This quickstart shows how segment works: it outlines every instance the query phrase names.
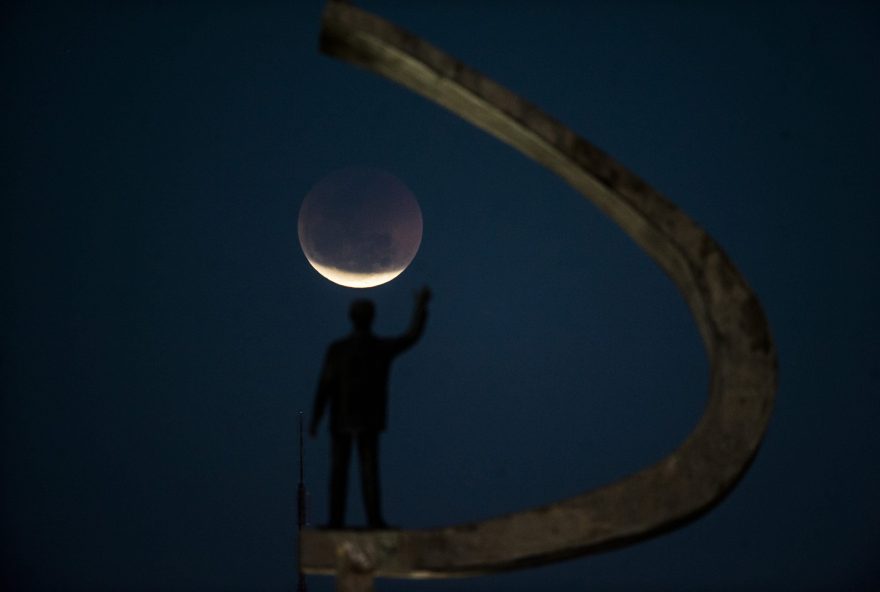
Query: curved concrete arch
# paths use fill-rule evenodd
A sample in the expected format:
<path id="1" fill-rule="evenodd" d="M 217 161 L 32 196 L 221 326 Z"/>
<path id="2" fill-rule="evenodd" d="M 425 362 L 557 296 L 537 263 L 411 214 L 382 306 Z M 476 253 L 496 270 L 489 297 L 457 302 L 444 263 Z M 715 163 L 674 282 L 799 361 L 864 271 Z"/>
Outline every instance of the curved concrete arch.
<path id="1" fill-rule="evenodd" d="M 320 50 L 384 76 L 443 106 L 556 173 L 610 217 L 669 275 L 685 298 L 701 334 L 711 367 L 708 402 L 704 415 L 684 443 L 663 460 L 617 482 L 552 504 L 478 522 L 436 529 L 389 531 L 335 531 L 303 530 L 300 542 L 301 567 L 307 573 L 349 573 L 400 578 L 465 576 L 546 563 L 637 542 L 683 525 L 712 508 L 735 486 L 757 452 L 771 415 L 776 385 L 776 354 L 766 320 L 756 296 L 714 240 L 671 202 L 597 148 L 527 102 L 415 36 L 378 17 L 345 3 L 331 1 L 324 11 Z"/>

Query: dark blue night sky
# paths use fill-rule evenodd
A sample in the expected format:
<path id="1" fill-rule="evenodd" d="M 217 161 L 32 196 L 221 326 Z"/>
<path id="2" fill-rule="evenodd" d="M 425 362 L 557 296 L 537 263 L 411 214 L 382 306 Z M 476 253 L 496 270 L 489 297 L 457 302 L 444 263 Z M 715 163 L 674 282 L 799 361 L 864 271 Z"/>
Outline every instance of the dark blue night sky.
<path id="1" fill-rule="evenodd" d="M 306 191 L 329 172 L 355 164 L 381 168 L 401 178 L 419 198 L 424 218 L 423 246 L 410 268 L 394 282 L 367 292 L 378 303 L 377 332 L 393 335 L 406 327 L 414 290 L 427 282 L 435 294 L 424 340 L 395 365 L 383 461 L 385 504 L 388 521 L 411 528 L 476 520 L 552 501 L 607 483 L 662 458 L 684 439 L 703 412 L 709 372 L 695 326 L 673 284 L 618 228 L 560 180 L 516 152 L 409 91 L 317 53 L 321 1 L 292 2 L 37 2 L 12 4 L 0 10 L 0 171 L 3 279 L 0 306 L 2 413 L 2 578 L 7 590 L 291 590 L 295 589 L 297 413 L 310 407 L 325 346 L 348 330 L 346 307 L 359 292 L 331 284 L 311 269 L 298 247 L 296 216 Z M 774 417 L 758 458 L 740 485 L 719 507 L 692 525 L 638 546 L 531 570 L 463 581 L 379 581 L 379 591 L 610 590 L 868 590 L 880 587 L 880 399 L 880 231 L 880 75 L 880 12 L 876 3 L 635 1 L 573 2 L 374 2 L 361 5 L 413 31 L 540 106 L 651 183 L 713 234 L 747 278 L 765 306 L 780 354 L 780 385 Z M 325 433 L 306 450 L 312 523 L 326 521 L 327 438 Z M 363 519 L 356 485 L 349 506 L 353 519 Z M 333 581 L 315 577 L 309 589 L 329 592 Z"/>

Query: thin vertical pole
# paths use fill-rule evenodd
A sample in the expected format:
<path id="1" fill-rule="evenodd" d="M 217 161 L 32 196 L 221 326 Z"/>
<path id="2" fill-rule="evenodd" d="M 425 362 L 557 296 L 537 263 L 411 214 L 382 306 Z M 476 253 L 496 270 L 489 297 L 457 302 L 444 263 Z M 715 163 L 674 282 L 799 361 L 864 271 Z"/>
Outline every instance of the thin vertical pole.
<path id="1" fill-rule="evenodd" d="M 305 576 L 302 570 L 301 551 L 301 533 L 306 524 L 306 490 L 304 482 L 304 457 L 303 452 L 304 448 L 303 437 L 303 412 L 299 411 L 299 480 L 297 496 L 298 514 L 298 552 L 300 556 L 298 559 L 298 592 L 307 592 Z"/>

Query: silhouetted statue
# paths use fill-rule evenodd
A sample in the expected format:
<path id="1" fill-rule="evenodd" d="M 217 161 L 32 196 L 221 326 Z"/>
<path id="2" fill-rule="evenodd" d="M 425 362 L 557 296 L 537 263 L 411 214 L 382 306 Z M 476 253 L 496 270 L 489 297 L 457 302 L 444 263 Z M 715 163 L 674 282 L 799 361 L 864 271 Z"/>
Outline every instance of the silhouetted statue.
<path id="1" fill-rule="evenodd" d="M 391 363 L 396 356 L 415 344 L 422 334 L 427 316 L 427 305 L 431 295 L 430 290 L 426 287 L 416 294 L 416 303 L 409 329 L 402 336 L 391 338 L 376 337 L 371 330 L 375 305 L 369 300 L 356 300 L 350 305 L 349 314 L 354 330 L 346 337 L 331 344 L 326 354 L 315 399 L 309 431 L 314 438 L 326 406 L 330 405 L 329 422 L 332 439 L 330 493 L 330 516 L 328 528 L 343 528 L 345 517 L 349 465 L 353 441 L 357 442 L 361 468 L 363 498 L 369 528 L 386 528 L 381 509 L 379 477 L 379 433 L 385 430 L 388 386 Z"/>

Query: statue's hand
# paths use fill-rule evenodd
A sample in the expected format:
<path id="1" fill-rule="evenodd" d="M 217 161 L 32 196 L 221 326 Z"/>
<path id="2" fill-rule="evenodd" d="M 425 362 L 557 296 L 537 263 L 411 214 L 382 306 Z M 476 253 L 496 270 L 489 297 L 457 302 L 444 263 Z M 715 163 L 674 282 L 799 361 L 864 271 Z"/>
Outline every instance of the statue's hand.
<path id="1" fill-rule="evenodd" d="M 432 295 L 430 290 L 427 286 L 423 286 L 420 291 L 416 293 L 416 300 L 418 305 L 423 306 L 427 304 L 430 300 Z"/>

